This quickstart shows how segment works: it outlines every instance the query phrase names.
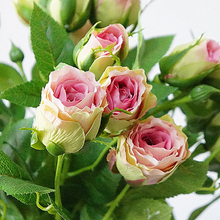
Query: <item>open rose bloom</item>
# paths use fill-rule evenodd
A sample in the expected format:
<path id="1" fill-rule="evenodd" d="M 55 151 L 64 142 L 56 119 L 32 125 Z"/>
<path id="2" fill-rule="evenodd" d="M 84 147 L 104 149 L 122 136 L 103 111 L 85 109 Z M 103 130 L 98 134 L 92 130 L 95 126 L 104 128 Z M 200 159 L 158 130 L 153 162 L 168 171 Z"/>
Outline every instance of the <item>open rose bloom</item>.
<path id="1" fill-rule="evenodd" d="M 140 185 L 149 185 L 158 183 L 166 179 L 174 172 L 178 165 L 187 159 L 190 155 L 188 148 L 187 137 L 181 130 L 181 128 L 175 125 L 172 118 L 168 115 L 166 115 L 160 118 L 155 118 L 152 116 L 135 125 L 131 130 L 124 134 L 119 136 L 117 150 L 111 150 L 107 158 L 108 161 L 112 170 L 116 168 L 129 184 L 137 186 Z"/>
<path id="2" fill-rule="evenodd" d="M 152 86 L 146 83 L 146 77 L 143 69 L 131 70 L 126 67 L 108 67 L 105 71 L 101 77 L 99 81 L 106 93 L 107 100 L 108 104 L 103 112 L 108 114 L 113 111 L 106 128 L 106 131 L 114 133 L 126 128 L 132 124 L 138 119 L 142 117 L 149 109 L 155 107 L 156 103 L 156 96 L 151 93 Z M 117 109 L 122 109 L 128 112 L 117 111 Z"/>
<path id="3" fill-rule="evenodd" d="M 125 59 L 128 53 L 128 35 L 124 27 L 120 24 L 114 24 L 101 29 L 92 29 L 90 33 L 83 38 L 76 46 L 74 50 L 74 60 L 79 69 L 92 71 L 96 75 L 96 79 L 98 80 L 106 68 L 106 67 L 111 66 L 115 63 L 115 61 L 112 56 L 106 48 L 107 47 L 111 47 L 111 51 L 113 55 L 117 57 L 121 60 Z"/>
<path id="4" fill-rule="evenodd" d="M 36 120 L 35 125 L 38 132 L 38 139 L 46 146 L 51 142 L 61 147 L 67 153 L 74 153 L 81 149 L 84 144 L 85 140 L 90 140 L 96 137 L 100 125 L 102 113 L 105 106 L 105 91 L 101 89 L 101 85 L 95 81 L 95 77 L 93 73 L 89 72 L 83 72 L 73 67 L 65 65 L 61 69 L 51 72 L 49 77 L 49 81 L 45 88 L 42 91 L 42 98 L 41 103 L 36 112 Z"/>

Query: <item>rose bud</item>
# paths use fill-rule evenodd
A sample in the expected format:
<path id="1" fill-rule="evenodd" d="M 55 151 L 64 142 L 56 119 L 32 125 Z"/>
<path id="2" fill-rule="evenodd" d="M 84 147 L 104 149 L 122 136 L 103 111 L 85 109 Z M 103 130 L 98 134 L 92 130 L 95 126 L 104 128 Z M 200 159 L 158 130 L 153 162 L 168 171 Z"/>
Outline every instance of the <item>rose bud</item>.
<path id="1" fill-rule="evenodd" d="M 173 120 L 168 114 L 160 118 L 155 118 L 151 116 L 137 124 L 125 133 L 119 136 L 115 159 L 112 151 L 107 157 L 112 169 L 116 166 L 118 171 L 125 179 L 128 183 L 135 186 L 156 184 L 165 180 L 175 171 L 179 164 L 185 161 L 190 155 L 188 148 L 187 138 L 180 128 L 174 124 Z M 114 166 L 112 165 L 112 161 L 116 161 Z"/>
<path id="2" fill-rule="evenodd" d="M 106 97 L 108 104 L 105 108 L 103 113 L 108 113 L 113 112 L 106 127 L 105 131 L 114 133 L 126 128 L 133 123 L 138 119 L 145 115 L 146 112 L 151 108 L 155 107 L 156 103 L 156 96 L 151 93 L 152 86 L 146 83 L 146 76 L 143 69 L 131 70 L 126 67 L 108 67 L 105 71 L 101 77 L 99 81 L 106 92 Z M 119 109 L 124 110 L 124 111 L 117 110 Z"/>
<path id="3" fill-rule="evenodd" d="M 120 24 L 114 24 L 102 29 L 97 29 L 93 26 L 87 34 L 76 46 L 74 50 L 73 55 L 74 61 L 78 68 L 86 71 L 88 70 L 96 74 L 96 80 L 98 80 L 104 71 L 108 66 L 112 66 L 115 62 L 114 56 L 121 61 L 125 59 L 128 53 L 128 35 L 124 27 Z"/>
<path id="4" fill-rule="evenodd" d="M 51 1 L 48 5 L 49 14 L 59 23 L 64 26 L 67 31 L 70 32 L 74 31 L 84 26 L 84 25 L 88 19 L 90 14 L 91 5 L 91 1 L 89 0 L 68 0 L 64 1 L 60 0 L 51 0 Z"/>
<path id="5" fill-rule="evenodd" d="M 127 26 L 133 25 L 133 28 L 135 28 L 138 20 L 138 18 L 140 7 L 140 0 L 95 0 L 94 3 L 93 9 L 91 11 L 91 15 L 90 19 L 94 25 L 97 22 L 102 21 L 99 23 L 99 27 L 103 27 L 107 26 L 111 24 L 118 23 L 122 24 L 125 27 L 129 27 Z"/>
<path id="6" fill-rule="evenodd" d="M 208 40 L 204 37 L 201 38 L 190 43 L 178 46 L 167 56 L 163 57 L 159 62 L 161 72 L 160 79 L 174 86 L 181 87 L 190 87 L 201 81 L 205 77 L 212 72 L 216 70 L 219 65 L 220 53 L 220 45 L 213 40 Z"/>
<path id="7" fill-rule="evenodd" d="M 34 4 L 35 3 L 39 5 L 44 8 L 46 8 L 48 0 L 13 0 L 14 5 L 18 14 L 22 20 L 23 21 L 27 24 L 29 25 Z"/>
<path id="8" fill-rule="evenodd" d="M 57 150 L 59 153 L 59 148 L 63 150 L 63 153 L 74 153 L 80 150 L 84 146 L 84 141 L 94 139 L 98 132 L 100 125 L 103 109 L 105 106 L 105 91 L 101 89 L 101 85 L 95 81 L 94 73 L 81 71 L 69 65 L 65 65 L 57 70 L 50 73 L 49 77 L 49 81 L 42 91 L 42 97 L 40 105 L 36 111 L 35 130 L 38 130 L 38 140 L 42 142 L 46 147 L 48 151 L 52 154 L 56 154 Z"/>

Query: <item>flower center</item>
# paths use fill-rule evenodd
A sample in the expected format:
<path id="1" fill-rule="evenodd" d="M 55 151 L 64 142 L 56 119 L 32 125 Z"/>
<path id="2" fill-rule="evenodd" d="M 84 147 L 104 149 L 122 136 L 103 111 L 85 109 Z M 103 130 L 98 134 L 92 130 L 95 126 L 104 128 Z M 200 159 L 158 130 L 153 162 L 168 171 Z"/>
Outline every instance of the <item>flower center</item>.
<path id="1" fill-rule="evenodd" d="M 60 100 L 65 106 L 73 106 L 80 102 L 80 101 L 84 99 L 88 92 L 88 88 L 85 84 L 81 82 L 77 82 L 74 80 L 69 80 L 67 81 L 62 83 L 57 86 L 54 93 L 54 96 Z"/>
<path id="2" fill-rule="evenodd" d="M 172 147 L 171 138 L 169 133 L 164 129 L 160 127 L 153 127 L 149 129 L 144 133 L 143 133 L 141 137 L 142 141 L 143 141 L 148 145 L 160 148 L 164 148 L 168 150 L 170 150 Z"/>

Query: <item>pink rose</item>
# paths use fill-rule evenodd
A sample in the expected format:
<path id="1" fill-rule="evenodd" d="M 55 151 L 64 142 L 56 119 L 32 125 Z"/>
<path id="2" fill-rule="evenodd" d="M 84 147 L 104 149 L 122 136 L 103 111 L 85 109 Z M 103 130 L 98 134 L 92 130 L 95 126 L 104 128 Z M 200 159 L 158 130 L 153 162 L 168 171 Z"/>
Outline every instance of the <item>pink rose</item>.
<path id="1" fill-rule="evenodd" d="M 113 113 L 106 128 L 106 132 L 116 132 L 126 128 L 144 115 L 148 110 L 156 105 L 156 98 L 151 92 L 152 86 L 146 83 L 146 77 L 143 69 L 135 70 L 130 70 L 126 67 L 108 67 L 105 71 L 101 77 L 99 81 L 106 92 L 106 96 L 108 104 L 104 110 L 107 114 L 113 111 Z M 121 109 L 130 112 L 130 114 L 116 110 Z"/>
<path id="2" fill-rule="evenodd" d="M 115 165 L 120 173 L 130 185 L 149 185 L 158 183 L 166 179 L 174 172 L 178 165 L 187 159 L 190 155 L 188 148 L 187 138 L 180 128 L 174 124 L 173 120 L 168 114 L 160 118 L 155 118 L 152 116 L 136 125 L 124 134 L 119 136 L 115 158 L 112 151 L 107 158 L 113 169 L 112 161 L 116 160 Z"/>
<path id="3" fill-rule="evenodd" d="M 207 43 L 207 55 L 206 60 L 211 62 L 218 63 L 219 63 L 220 55 L 220 45 L 216 42 L 213 40 L 208 40 Z"/>
<path id="4" fill-rule="evenodd" d="M 108 66 L 112 66 L 115 61 L 109 51 L 104 48 L 111 46 L 111 53 L 116 56 L 121 60 L 125 59 L 127 55 L 128 51 L 128 35 L 125 29 L 122 25 L 118 24 L 114 24 L 102 29 L 91 30 L 91 33 L 87 34 L 76 46 L 74 50 L 74 60 L 79 69 L 88 70 L 96 74 L 96 79 L 100 79 L 99 78 L 106 68 Z"/>
<path id="5" fill-rule="evenodd" d="M 101 89 L 101 85 L 95 81 L 95 77 L 93 73 L 89 72 L 83 72 L 75 68 L 65 64 L 61 69 L 51 72 L 49 78 L 49 82 L 42 91 L 42 98 L 40 106 L 37 108 L 35 125 L 38 132 L 38 139 L 46 146 L 51 142 L 52 142 L 59 146 L 67 153 L 73 153 L 78 151 L 83 145 L 85 140 L 90 140 L 96 137 L 100 125 L 103 108 L 105 105 L 105 91 Z"/>

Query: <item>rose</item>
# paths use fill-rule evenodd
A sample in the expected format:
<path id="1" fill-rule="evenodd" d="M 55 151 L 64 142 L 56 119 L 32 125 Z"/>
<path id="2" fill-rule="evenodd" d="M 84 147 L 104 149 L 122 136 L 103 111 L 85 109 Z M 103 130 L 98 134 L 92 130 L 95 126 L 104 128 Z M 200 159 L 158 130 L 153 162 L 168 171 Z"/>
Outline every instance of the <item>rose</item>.
<path id="1" fill-rule="evenodd" d="M 140 8 L 140 0 L 95 0 L 94 2 L 94 6 L 91 13 L 90 20 L 94 23 L 101 21 L 99 25 L 99 27 L 104 27 L 110 25 L 110 24 L 119 23 L 126 27 L 132 25 L 135 27 L 137 22 Z"/>
<path id="2" fill-rule="evenodd" d="M 76 46 L 73 53 L 74 61 L 78 68 L 86 71 L 88 70 L 95 73 L 97 81 L 101 75 L 108 66 L 112 66 L 115 62 L 114 56 L 118 59 L 123 60 L 127 56 L 128 50 L 128 35 L 126 31 L 122 25 L 118 24 L 114 24 L 102 29 L 96 29 L 93 27 L 87 34 Z"/>
<path id="3" fill-rule="evenodd" d="M 89 0 L 64 0 L 66 1 L 58 0 L 51 0 L 48 4 L 48 13 L 59 23 L 64 26 L 67 31 L 70 32 L 77 30 L 83 26 L 89 18 L 91 6 L 91 1 Z"/>
<path id="4" fill-rule="evenodd" d="M 159 63 L 161 72 L 160 79 L 165 81 L 174 86 L 184 87 L 193 85 L 197 83 L 213 71 L 214 71 L 217 66 L 219 66 L 220 54 L 220 45 L 213 40 L 207 40 L 204 36 L 200 39 L 195 40 L 188 44 L 181 45 L 176 47 L 169 55 L 162 58 Z"/>
<path id="5" fill-rule="evenodd" d="M 85 140 L 90 140 L 96 137 L 100 124 L 103 108 L 105 105 L 105 91 L 101 89 L 101 87 L 99 83 L 95 81 L 95 77 L 93 73 L 89 72 L 83 72 L 75 68 L 68 65 L 65 65 L 57 70 L 50 73 L 49 82 L 42 91 L 42 97 L 40 106 L 37 108 L 35 124 L 39 139 L 46 147 L 51 143 L 61 148 L 66 153 L 74 153 L 81 149 Z"/>
<path id="6" fill-rule="evenodd" d="M 140 118 L 151 108 L 155 107 L 156 103 L 156 96 L 151 93 L 152 86 L 146 83 L 146 77 L 143 69 L 134 70 L 130 70 L 126 67 L 108 67 L 105 71 L 101 77 L 99 81 L 106 92 L 106 96 L 108 104 L 103 111 L 108 114 L 113 111 L 106 128 L 106 132 L 116 132 L 126 128 Z M 126 111 L 119 111 L 116 109 L 121 109 Z"/>
<path id="7" fill-rule="evenodd" d="M 125 133 L 119 136 L 116 152 L 111 151 L 107 158 L 112 168 L 116 166 L 119 172 L 130 185 L 146 185 L 155 184 L 165 180 L 175 171 L 179 164 L 186 160 L 190 155 L 188 148 L 187 138 L 180 128 L 174 124 L 173 119 L 168 115 L 158 118 L 150 117 L 136 125 Z M 115 162 L 115 165 L 111 164 Z"/>

